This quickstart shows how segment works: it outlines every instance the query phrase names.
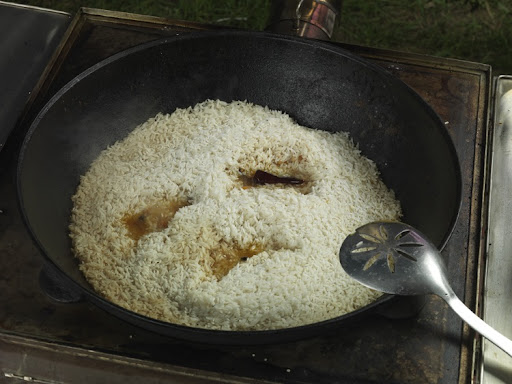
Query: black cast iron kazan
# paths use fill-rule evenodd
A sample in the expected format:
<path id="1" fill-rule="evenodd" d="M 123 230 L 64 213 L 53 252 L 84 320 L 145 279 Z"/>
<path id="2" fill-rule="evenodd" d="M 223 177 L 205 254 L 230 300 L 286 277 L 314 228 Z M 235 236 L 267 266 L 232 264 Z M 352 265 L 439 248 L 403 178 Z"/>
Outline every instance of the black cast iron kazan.
<path id="1" fill-rule="evenodd" d="M 28 228 L 45 257 L 90 301 L 118 317 L 152 331 L 192 341 L 228 344 L 268 343 L 310 337 L 359 317 L 389 301 L 389 296 L 357 311 L 326 321 L 294 328 L 264 331 L 220 331 L 200 329 L 153 320 L 122 308 L 98 296 L 84 278 L 72 253 L 68 230 L 73 195 L 83 174 L 103 149 L 124 137 L 138 125 L 159 112 L 170 112 L 209 99 L 244 100 L 286 112 L 301 125 L 328 131 L 348 131 L 364 155 L 376 162 L 385 183 L 395 191 L 404 211 L 403 221 L 418 228 L 440 247 L 444 246 L 454 226 L 460 205 L 461 177 L 455 149 L 442 121 L 419 96 L 402 82 L 382 69 L 333 45 L 316 41 L 259 32 L 231 31 L 194 33 L 147 43 L 113 56 L 87 70 L 69 83 L 52 98 L 33 122 L 22 146 L 18 168 L 18 188 L 20 205 Z"/>

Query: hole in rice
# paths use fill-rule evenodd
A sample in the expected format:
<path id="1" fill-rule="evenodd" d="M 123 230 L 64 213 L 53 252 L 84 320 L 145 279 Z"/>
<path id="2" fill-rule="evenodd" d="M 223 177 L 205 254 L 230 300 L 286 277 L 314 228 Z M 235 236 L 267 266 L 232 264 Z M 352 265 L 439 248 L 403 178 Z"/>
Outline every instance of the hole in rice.
<path id="1" fill-rule="evenodd" d="M 241 184 L 241 189 L 249 189 L 258 187 L 275 188 L 292 188 L 300 193 L 307 194 L 311 192 L 311 183 L 304 178 L 295 176 L 288 173 L 280 172 L 268 172 L 260 169 L 248 172 L 241 169 L 239 171 L 238 180 Z"/>
<path id="2" fill-rule="evenodd" d="M 250 258 L 264 251 L 264 246 L 255 242 L 243 247 L 233 244 L 229 244 L 221 243 L 218 248 L 210 250 L 210 268 L 213 276 L 215 276 L 219 281 L 241 262 L 245 262 Z"/>
<path id="3" fill-rule="evenodd" d="M 238 186 L 243 189 L 261 188 L 272 189 L 282 189 L 284 188 L 296 191 L 303 194 L 310 194 L 312 187 L 312 179 L 311 175 L 308 171 L 309 164 L 305 155 L 298 153 L 285 146 L 281 147 L 275 148 L 262 147 L 245 154 L 239 158 L 237 162 L 239 167 L 235 172 Z"/>
<path id="4" fill-rule="evenodd" d="M 178 210 L 186 206 L 191 205 L 187 202 L 177 200 L 179 201 L 161 201 L 149 206 L 138 212 L 126 214 L 123 219 L 123 222 L 127 229 L 129 237 L 136 241 L 147 234 L 161 231 L 167 227 L 170 221 L 174 216 Z"/>

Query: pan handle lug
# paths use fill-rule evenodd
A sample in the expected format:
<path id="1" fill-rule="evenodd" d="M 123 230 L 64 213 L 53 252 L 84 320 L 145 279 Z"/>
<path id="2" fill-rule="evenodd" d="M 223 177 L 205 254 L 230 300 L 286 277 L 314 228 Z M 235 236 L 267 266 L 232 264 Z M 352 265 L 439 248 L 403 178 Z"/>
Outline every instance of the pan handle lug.
<path id="1" fill-rule="evenodd" d="M 84 296 L 82 292 L 74 286 L 72 282 L 67 281 L 67 277 L 62 274 L 56 267 L 48 262 L 45 262 L 39 274 L 39 285 L 43 292 L 52 300 L 59 303 L 74 303 L 84 301 Z"/>

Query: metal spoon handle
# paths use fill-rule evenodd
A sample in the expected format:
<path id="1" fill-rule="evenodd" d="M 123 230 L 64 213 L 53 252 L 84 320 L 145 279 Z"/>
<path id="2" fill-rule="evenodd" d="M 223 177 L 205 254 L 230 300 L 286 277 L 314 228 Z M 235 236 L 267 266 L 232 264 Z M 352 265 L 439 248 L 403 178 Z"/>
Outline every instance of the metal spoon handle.
<path id="1" fill-rule="evenodd" d="M 494 329 L 475 314 L 467 307 L 463 303 L 454 293 L 453 295 L 441 296 L 456 313 L 470 326 L 479 333 L 497 346 L 509 355 L 512 356 L 512 341 Z"/>

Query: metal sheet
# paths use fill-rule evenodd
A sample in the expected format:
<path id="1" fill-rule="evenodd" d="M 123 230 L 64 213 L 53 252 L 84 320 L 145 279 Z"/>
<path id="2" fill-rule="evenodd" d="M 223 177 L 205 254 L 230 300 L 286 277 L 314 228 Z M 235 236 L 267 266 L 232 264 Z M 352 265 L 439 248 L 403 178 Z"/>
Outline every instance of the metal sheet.
<path id="1" fill-rule="evenodd" d="M 2 91 L 0 95 L 0 150 L 2 149 L 9 134 L 15 126 L 29 96 L 61 39 L 70 21 L 70 14 L 49 10 L 0 2 L 0 51 L 0 84 L 2 84 Z"/>
<path id="2" fill-rule="evenodd" d="M 483 298 L 484 320 L 506 336 L 512 339 L 512 191 L 512 76 L 500 76 L 496 82 L 495 113 L 491 161 L 492 163 L 490 185 L 489 218 L 487 252 L 487 263 Z M 482 384 L 512 383 L 512 358 L 484 339 L 482 349 L 483 356 L 482 373 Z"/>

